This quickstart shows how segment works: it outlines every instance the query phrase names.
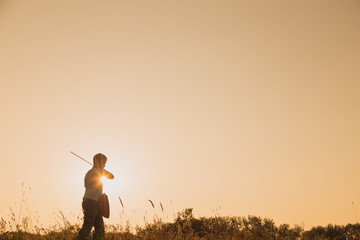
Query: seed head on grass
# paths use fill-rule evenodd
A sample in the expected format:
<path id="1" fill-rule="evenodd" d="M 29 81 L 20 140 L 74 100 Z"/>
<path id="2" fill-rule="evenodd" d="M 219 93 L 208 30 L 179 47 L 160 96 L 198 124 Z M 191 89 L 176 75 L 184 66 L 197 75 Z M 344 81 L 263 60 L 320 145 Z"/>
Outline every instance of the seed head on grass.
<path id="1" fill-rule="evenodd" d="M 120 197 L 119 195 L 118 197 L 123 209 L 124 209 L 124 206 L 121 198 Z"/>
<path id="2" fill-rule="evenodd" d="M 149 199 L 148 201 L 150 202 L 153 208 L 155 208 L 155 207 L 152 201 Z"/>
<path id="3" fill-rule="evenodd" d="M 160 201 L 160 206 L 163 213 L 164 213 L 164 211 L 162 203 Z"/>

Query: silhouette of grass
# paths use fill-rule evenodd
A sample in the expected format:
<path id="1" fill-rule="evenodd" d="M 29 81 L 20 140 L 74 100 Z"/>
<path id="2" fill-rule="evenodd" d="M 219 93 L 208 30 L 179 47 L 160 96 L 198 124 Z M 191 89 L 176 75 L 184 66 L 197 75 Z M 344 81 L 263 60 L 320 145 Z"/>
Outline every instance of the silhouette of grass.
<path id="1" fill-rule="evenodd" d="M 149 201 L 153 208 L 155 208 L 154 204 L 149 198 L 148 202 Z"/>
<path id="2" fill-rule="evenodd" d="M 154 217 L 152 222 L 147 222 L 144 216 L 145 226 L 131 226 L 130 221 L 126 219 L 124 212 L 124 204 L 119 196 L 119 199 L 124 217 L 124 224 L 116 225 L 105 225 L 106 233 L 106 239 L 119 240 L 230 240 L 333 240 L 360 240 L 360 223 L 350 224 L 343 226 L 329 224 L 327 227 L 317 226 L 307 231 L 301 226 L 296 225 L 292 227 L 287 224 L 276 225 L 273 220 L 267 218 L 263 219 L 255 216 L 241 217 L 220 216 L 217 212 L 214 217 L 204 217 L 196 218 L 193 213 L 193 209 L 189 208 L 177 213 L 177 215 L 172 222 L 165 222 L 157 217 L 155 210 Z M 72 223 L 60 209 L 55 216 L 56 224 L 45 228 L 35 220 L 30 210 L 23 211 L 25 206 L 27 205 L 23 194 L 18 214 L 13 208 L 9 208 L 10 211 L 9 220 L 0 217 L 0 240 L 50 240 L 54 239 L 71 240 L 76 239 L 82 222 L 81 218 L 78 217 L 76 223 Z M 154 210 L 156 209 L 153 201 L 148 200 Z M 160 201 L 160 208 L 164 215 L 164 208 Z"/>
<path id="3" fill-rule="evenodd" d="M 308 231 L 304 231 L 303 227 L 299 226 L 291 227 L 287 224 L 276 225 L 273 220 L 267 218 L 263 219 L 255 216 L 241 217 L 217 216 L 196 218 L 193 214 L 193 209 L 186 209 L 181 212 L 177 213 L 177 217 L 171 222 L 164 222 L 158 219 L 154 219 L 154 221 L 143 226 L 135 226 L 134 232 L 128 221 L 124 226 L 120 225 L 106 225 L 106 239 L 121 240 L 209 240 L 301 240 L 324 240 L 339 239 L 356 240 L 360 239 L 360 224 L 349 224 L 345 226 L 331 225 L 324 227 L 314 227 Z M 24 216 L 22 219 L 14 219 L 8 222 L 1 217 L 0 224 L 0 240 L 10 239 L 19 240 L 27 239 L 36 240 L 45 240 L 56 239 L 71 240 L 76 239 L 80 227 L 79 223 L 72 224 L 60 210 L 57 216 L 59 220 L 57 224 L 46 229 L 38 227 L 26 228 L 25 227 L 30 218 Z M 25 222 L 25 224 L 12 226 L 18 222 Z"/>

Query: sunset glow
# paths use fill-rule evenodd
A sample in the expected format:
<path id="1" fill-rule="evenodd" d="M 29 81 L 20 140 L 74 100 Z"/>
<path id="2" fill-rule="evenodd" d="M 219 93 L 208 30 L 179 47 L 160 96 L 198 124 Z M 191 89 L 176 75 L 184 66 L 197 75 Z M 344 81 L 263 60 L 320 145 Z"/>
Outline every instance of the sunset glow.
<path id="1" fill-rule="evenodd" d="M 195 216 L 243 216 L 254 215 L 274 219 L 275 223 L 303 224 L 307 227 L 318 225 L 355 223 L 360 213 L 360 93 L 360 0 L 309 0 L 293 1 L 283 0 L 167 1 L 163 0 L 147 1 L 110 0 L 106 1 L 23 1 L 0 1 L 0 72 L 2 171 L 0 178 L 2 197 L 0 201 L 1 217 L 12 216 L 8 209 L 13 208 L 16 216 L 26 217 L 26 207 L 37 212 L 38 222 L 51 225 L 56 222 L 58 208 L 75 223 L 82 212 L 82 201 L 84 194 L 84 176 L 92 166 L 69 152 L 75 152 L 92 163 L 94 154 L 102 152 L 107 158 L 105 169 L 114 174 L 115 180 L 101 179 L 104 191 L 109 197 L 111 215 L 105 224 L 143 224 L 159 217 L 171 222 L 178 211 L 193 207 Z"/>
<path id="2" fill-rule="evenodd" d="M 106 177 L 102 176 L 100 179 L 100 180 L 103 184 L 106 180 Z"/>

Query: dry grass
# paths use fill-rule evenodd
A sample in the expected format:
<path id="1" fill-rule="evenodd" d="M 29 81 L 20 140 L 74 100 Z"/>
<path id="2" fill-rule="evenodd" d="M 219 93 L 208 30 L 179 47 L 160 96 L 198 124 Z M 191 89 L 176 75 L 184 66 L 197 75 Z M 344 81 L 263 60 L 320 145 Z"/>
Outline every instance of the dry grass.
<path id="1" fill-rule="evenodd" d="M 157 217 L 154 201 L 148 200 L 154 210 L 153 221 L 148 223 L 144 215 L 145 226 L 132 226 L 126 217 L 122 200 L 119 195 L 119 200 L 122 207 L 122 213 L 120 213 L 120 222 L 123 224 L 115 225 L 105 225 L 107 239 L 120 240 L 217 240 L 319 240 L 360 240 L 360 224 L 349 224 L 345 226 L 331 225 L 314 227 L 308 231 L 304 231 L 303 227 L 299 226 L 290 227 L 288 224 L 276 225 L 273 220 L 254 216 L 242 217 L 235 217 L 221 216 L 217 214 L 213 217 L 206 217 L 196 218 L 193 214 L 193 209 L 186 209 L 178 214 L 172 222 L 165 222 Z M 33 215 L 28 206 L 26 200 L 26 194 L 23 193 L 18 212 L 15 212 L 13 208 L 9 208 L 9 219 L 0 218 L 0 240 L 6 240 L 10 239 L 19 240 L 50 240 L 54 239 L 69 240 L 76 239 L 82 223 L 82 219 L 79 216 L 76 223 L 70 222 L 63 212 L 59 210 L 57 214 L 55 214 L 56 224 L 51 226 L 45 227 L 39 224 L 38 217 Z M 160 208 L 164 216 L 164 208 L 160 201 Z"/>
<path id="2" fill-rule="evenodd" d="M 186 209 L 178 213 L 176 218 L 171 222 L 164 222 L 156 218 L 150 223 L 148 223 L 144 226 L 131 226 L 128 221 L 123 225 L 106 225 L 106 235 L 107 239 L 120 240 L 206 240 L 287 240 L 328 240 L 333 239 L 356 240 L 360 239 L 360 224 L 349 224 L 345 226 L 329 225 L 325 227 L 315 227 L 308 231 L 306 231 L 300 226 L 291 227 L 285 223 L 277 227 L 272 219 L 264 219 L 255 216 L 241 217 L 216 216 L 207 218 L 203 217 L 199 218 L 194 217 L 192 209 Z M 12 211 L 11 218 L 8 222 L 1 217 L 0 224 L 0 240 L 11 239 L 19 240 L 24 239 L 47 240 L 54 239 L 71 240 L 76 239 L 80 226 L 80 222 L 76 223 L 71 223 L 61 211 L 58 212 L 56 225 L 45 228 L 32 225 L 29 216 L 23 216 L 21 220 L 16 218 L 17 214 Z"/>

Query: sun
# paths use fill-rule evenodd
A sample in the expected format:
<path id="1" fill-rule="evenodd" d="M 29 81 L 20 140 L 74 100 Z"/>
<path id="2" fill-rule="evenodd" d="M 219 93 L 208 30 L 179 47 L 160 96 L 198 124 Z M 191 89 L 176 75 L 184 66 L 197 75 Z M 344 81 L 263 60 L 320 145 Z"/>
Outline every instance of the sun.
<path id="1" fill-rule="evenodd" d="M 113 182 L 115 181 L 111 179 L 107 179 L 105 176 L 101 176 L 100 180 L 102 185 L 103 185 L 103 189 L 104 193 L 109 194 L 107 195 L 118 194 L 117 192 L 116 194 L 117 190 L 116 183 Z"/>
<path id="2" fill-rule="evenodd" d="M 108 179 L 101 175 L 99 180 L 103 186 L 103 193 L 106 193 L 110 199 L 118 199 L 118 196 L 123 196 L 129 189 L 128 187 L 130 186 L 129 182 L 130 182 L 127 178 L 127 173 L 121 170 L 121 166 L 114 160 L 115 161 L 109 161 L 106 166 L 105 169 L 113 174 L 115 178 L 113 179 Z M 114 156 L 112 159 L 116 159 Z"/>
<path id="3" fill-rule="evenodd" d="M 106 178 L 105 176 L 101 176 L 100 180 L 103 184 Z"/>

